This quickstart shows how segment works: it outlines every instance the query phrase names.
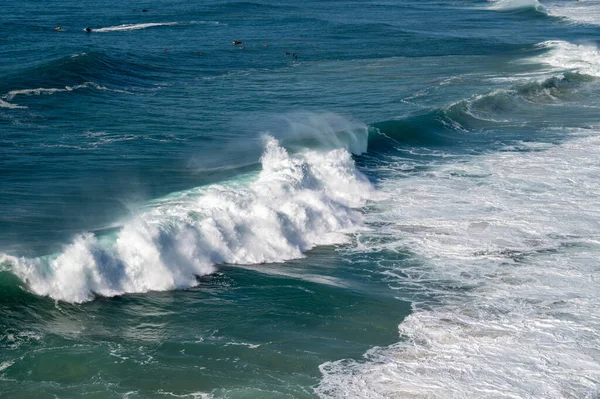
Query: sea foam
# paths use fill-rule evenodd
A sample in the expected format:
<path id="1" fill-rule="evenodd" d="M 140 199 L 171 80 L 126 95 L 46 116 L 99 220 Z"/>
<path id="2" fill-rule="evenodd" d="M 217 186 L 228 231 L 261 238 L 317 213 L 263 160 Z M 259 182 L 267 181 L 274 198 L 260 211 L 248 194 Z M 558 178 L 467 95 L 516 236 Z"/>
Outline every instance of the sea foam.
<path id="1" fill-rule="evenodd" d="M 576 71 L 576 72 L 596 77 L 600 77 L 600 52 L 597 46 L 590 44 L 574 44 L 569 42 L 557 40 L 541 42 L 537 47 L 549 50 L 546 53 L 532 60 L 545 63 L 559 69 Z"/>
<path id="2" fill-rule="evenodd" d="M 367 214 L 366 221 L 382 227 L 370 232 L 362 241 L 361 251 L 401 251 L 415 260 L 380 269 L 399 298 L 412 301 L 414 312 L 399 325 L 400 343 L 370 350 L 362 361 L 348 359 L 321 364 L 323 378 L 316 391 L 323 398 L 382 398 L 399 397 L 422 398 L 590 398 L 598 396 L 600 376 L 600 303 L 598 254 L 600 250 L 600 212 L 596 203 L 600 193 L 600 168 L 597 161 L 600 139 L 595 130 L 572 131 L 576 138 L 562 145 L 526 152 L 505 152 L 448 163 L 404 178 L 387 178 L 380 188 L 389 198 L 377 204 L 379 211 Z M 398 176 L 407 176 L 399 167 Z"/>
<path id="3" fill-rule="evenodd" d="M 32 259 L 3 255 L 2 260 L 9 263 L 11 271 L 22 279 L 32 292 L 59 300 L 78 302 L 91 300 L 95 295 L 110 296 L 128 293 L 191 287 L 197 284 L 196 277 L 213 272 L 217 263 L 256 264 L 281 261 L 302 257 L 304 252 L 315 246 L 342 243 L 347 240 L 346 234 L 360 227 L 363 215 L 356 208 L 361 207 L 374 191 L 367 178 L 357 171 L 351 153 L 342 148 L 327 150 L 309 150 L 291 154 L 271 136 L 265 136 L 265 151 L 261 157 L 262 170 L 251 184 L 224 184 L 195 189 L 170 196 L 124 225 L 114 237 L 98 237 L 91 233 L 79 234 L 60 254 Z M 359 133 L 366 143 L 367 131 L 365 126 Z"/>

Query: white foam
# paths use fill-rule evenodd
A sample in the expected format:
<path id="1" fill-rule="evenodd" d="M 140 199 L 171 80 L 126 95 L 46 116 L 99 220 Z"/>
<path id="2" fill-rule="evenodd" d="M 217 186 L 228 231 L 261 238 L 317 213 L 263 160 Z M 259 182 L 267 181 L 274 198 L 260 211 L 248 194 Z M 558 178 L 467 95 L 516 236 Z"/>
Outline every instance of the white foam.
<path id="1" fill-rule="evenodd" d="M 19 109 L 28 108 L 24 106 L 21 106 L 7 102 L 1 99 L 0 100 L 0 108 L 17 109 Z"/>
<path id="2" fill-rule="evenodd" d="M 549 15 L 561 17 L 565 17 L 574 22 L 588 24 L 596 25 L 600 24 L 600 0 L 585 0 L 573 1 L 555 0 L 545 2 Z"/>
<path id="3" fill-rule="evenodd" d="M 0 363 L 0 372 L 8 368 L 14 364 L 14 361 L 7 361 Z"/>
<path id="4" fill-rule="evenodd" d="M 489 7 L 491 10 L 502 11 L 512 11 L 524 9 L 535 9 L 541 11 L 545 10 L 538 0 L 495 0 L 493 1 L 489 1 Z"/>
<path id="5" fill-rule="evenodd" d="M 125 24 L 114 26 L 92 29 L 93 32 L 106 32 L 123 31 L 127 31 L 144 29 L 153 27 L 164 26 L 174 26 L 180 24 L 177 22 L 166 22 L 162 23 L 153 23 L 131 24 Z"/>
<path id="6" fill-rule="evenodd" d="M 496 154 L 441 166 L 403 179 L 386 179 L 381 188 L 390 195 L 367 220 L 384 226 L 361 244 L 371 250 L 383 249 L 413 253 L 416 262 L 387 268 L 384 273 L 399 296 L 414 302 L 414 312 L 399 325 L 402 342 L 385 348 L 375 348 L 367 353 L 363 361 L 344 360 L 322 364 L 323 379 L 316 392 L 322 397 L 401 398 L 595 398 L 600 391 L 600 292 L 598 285 L 600 277 L 600 210 L 596 204 L 600 194 L 600 165 L 597 160 L 600 143 L 598 131 L 592 136 L 540 151 Z"/>
<path id="7" fill-rule="evenodd" d="M 117 92 L 122 93 L 128 93 L 122 90 L 116 89 L 111 89 L 93 82 L 85 82 L 79 85 L 69 86 L 65 86 L 61 88 L 45 88 L 23 89 L 9 91 L 4 97 L 4 98 L 11 102 L 16 96 L 51 95 L 56 93 L 67 92 L 71 92 L 75 90 L 89 88 L 94 88 L 98 90 L 107 91 Z M 12 104 L 8 104 L 16 108 L 25 108 L 27 107 L 16 106 Z"/>
<path id="8" fill-rule="evenodd" d="M 532 60 L 542 62 L 562 70 L 569 70 L 596 77 L 600 77 L 600 51 L 595 45 L 589 44 L 575 44 L 564 41 L 555 40 L 539 43 L 537 47 L 549 49 L 546 53 Z"/>
<path id="9" fill-rule="evenodd" d="M 266 137 L 260 175 L 249 185 L 216 185 L 189 191 L 159 202 L 158 206 L 140 215 L 125 225 L 114 240 L 101 239 L 90 233 L 80 235 L 58 255 L 35 259 L 4 256 L 12 265 L 12 272 L 21 278 L 33 292 L 60 300 L 79 302 L 90 300 L 95 294 L 110 296 L 127 293 L 190 287 L 197 284 L 195 276 L 211 273 L 217 263 L 250 264 L 277 262 L 300 257 L 315 245 L 328 245 L 347 241 L 346 234 L 361 226 L 362 214 L 354 209 L 362 206 L 373 192 L 369 181 L 356 170 L 351 154 L 347 150 L 311 151 L 290 155 L 273 137 Z"/>

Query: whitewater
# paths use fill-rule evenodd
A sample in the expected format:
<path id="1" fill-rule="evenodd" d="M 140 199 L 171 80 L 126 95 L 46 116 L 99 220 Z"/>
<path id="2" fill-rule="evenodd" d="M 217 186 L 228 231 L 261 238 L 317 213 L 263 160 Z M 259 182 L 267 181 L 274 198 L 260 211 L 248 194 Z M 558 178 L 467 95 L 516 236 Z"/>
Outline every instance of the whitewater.
<path id="1" fill-rule="evenodd" d="M 600 167 L 596 157 L 600 149 L 600 50 L 597 0 L 394 1 L 218 2 L 156 2 L 143 7 L 133 1 L 66 0 L 50 9 L 36 1 L 0 3 L 4 26 L 0 80 L 0 396 L 121 399 L 216 398 L 597 398 L 600 394 L 600 264 Z"/>

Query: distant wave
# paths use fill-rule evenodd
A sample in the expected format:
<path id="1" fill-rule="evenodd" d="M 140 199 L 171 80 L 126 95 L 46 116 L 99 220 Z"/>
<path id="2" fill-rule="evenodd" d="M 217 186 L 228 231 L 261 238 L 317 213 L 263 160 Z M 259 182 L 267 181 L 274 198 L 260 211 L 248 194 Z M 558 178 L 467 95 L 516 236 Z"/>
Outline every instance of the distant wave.
<path id="1" fill-rule="evenodd" d="M 489 9 L 497 11 L 520 11 L 533 10 L 545 13 L 545 9 L 538 0 L 496 0 L 491 2 L 490 1 Z"/>
<path id="2" fill-rule="evenodd" d="M 360 151 L 366 149 L 367 129 L 365 125 L 345 135 L 349 140 L 345 146 L 336 138 L 324 144 L 340 143 L 343 148 L 331 149 L 316 149 L 290 154 L 271 136 L 265 137 L 265 149 L 261 159 L 262 169 L 254 182 L 248 185 L 224 184 L 200 188 L 169 196 L 110 236 L 97 236 L 91 233 L 80 234 L 61 253 L 34 259 L 0 255 L 0 263 L 8 263 L 11 271 L 25 282 L 32 292 L 68 302 L 90 301 L 96 295 L 111 296 L 129 293 L 190 287 L 197 284 L 196 276 L 213 273 L 215 263 L 252 264 L 282 261 L 302 257 L 304 252 L 317 245 L 328 245 L 347 241 L 345 233 L 361 227 L 362 215 L 358 210 L 374 193 L 371 183 L 356 168 L 348 147 Z M 324 114 L 306 122 L 320 137 L 331 131 L 331 114 Z"/>
<path id="3" fill-rule="evenodd" d="M 179 25 L 179 22 L 166 22 L 162 23 L 153 23 L 131 24 L 124 24 L 116 26 L 104 27 L 102 28 L 92 29 L 93 32 L 104 32 L 123 31 L 127 31 L 144 29 L 153 27 L 164 26 L 172 26 Z"/>

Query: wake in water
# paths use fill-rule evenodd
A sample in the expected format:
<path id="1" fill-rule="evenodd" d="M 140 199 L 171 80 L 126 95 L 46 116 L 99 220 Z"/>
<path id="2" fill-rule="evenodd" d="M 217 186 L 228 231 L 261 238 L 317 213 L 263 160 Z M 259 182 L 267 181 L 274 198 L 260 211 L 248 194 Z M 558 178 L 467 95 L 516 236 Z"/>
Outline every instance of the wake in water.
<path id="1" fill-rule="evenodd" d="M 255 181 L 248 185 L 233 183 L 187 191 L 160 201 L 158 205 L 126 224 L 116 235 L 100 237 L 90 233 L 81 234 L 59 254 L 35 259 L 18 258 L 3 254 L 0 263 L 8 262 L 12 272 L 21 278 L 34 293 L 70 302 L 81 302 L 93 299 L 94 295 L 111 296 L 128 293 L 191 287 L 197 284 L 196 277 L 213 272 L 215 263 L 250 264 L 281 261 L 302 257 L 304 252 L 317 245 L 328 245 L 346 242 L 346 233 L 361 227 L 362 214 L 356 210 L 374 193 L 370 183 L 356 168 L 350 152 L 342 148 L 324 151 L 312 150 L 291 155 L 272 137 L 266 136 L 265 150 L 261 159 L 262 169 Z M 368 131 L 365 127 L 354 132 L 348 145 L 360 141 L 366 143 Z"/>

